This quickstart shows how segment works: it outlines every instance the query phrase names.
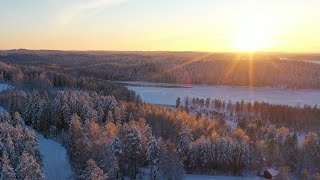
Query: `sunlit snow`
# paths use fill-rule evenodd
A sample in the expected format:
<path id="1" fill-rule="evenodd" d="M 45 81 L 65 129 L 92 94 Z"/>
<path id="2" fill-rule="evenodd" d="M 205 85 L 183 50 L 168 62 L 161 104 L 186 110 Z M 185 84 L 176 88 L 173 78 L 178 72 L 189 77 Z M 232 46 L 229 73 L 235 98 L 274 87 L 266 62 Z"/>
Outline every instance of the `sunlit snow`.
<path id="1" fill-rule="evenodd" d="M 320 105 L 320 90 L 310 90 L 304 89 L 294 90 L 277 88 L 261 87 L 256 87 L 252 88 L 248 87 L 226 86 L 193 85 L 185 85 L 162 83 L 136 82 L 132 82 L 124 82 L 130 90 L 132 90 L 139 94 L 144 102 L 156 104 L 171 105 L 175 105 L 175 100 L 179 97 L 183 98 L 187 96 L 192 98 L 193 97 L 217 99 L 236 101 L 250 101 L 267 102 L 273 104 L 281 104 L 295 106 L 299 105 L 301 106 L 305 104 L 314 106 L 315 104 Z"/>

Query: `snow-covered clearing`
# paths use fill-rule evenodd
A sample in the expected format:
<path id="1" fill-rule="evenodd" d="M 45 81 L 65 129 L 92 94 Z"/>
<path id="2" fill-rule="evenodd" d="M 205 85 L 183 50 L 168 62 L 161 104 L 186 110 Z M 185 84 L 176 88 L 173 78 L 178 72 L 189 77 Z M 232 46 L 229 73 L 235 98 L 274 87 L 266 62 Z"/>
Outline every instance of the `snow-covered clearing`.
<path id="1" fill-rule="evenodd" d="M 184 179 L 185 180 L 264 180 L 266 179 L 261 177 L 255 176 L 247 176 L 249 177 L 245 176 L 244 177 L 238 176 L 215 176 L 199 175 L 186 175 Z"/>
<path id="2" fill-rule="evenodd" d="M 0 105 L 0 114 L 5 113 L 7 111 L 2 107 Z"/>
<path id="3" fill-rule="evenodd" d="M 226 119 L 225 121 L 227 125 L 228 124 L 231 128 L 232 129 L 233 129 L 237 128 L 238 124 L 239 123 L 235 120 L 230 119 Z"/>
<path id="4" fill-rule="evenodd" d="M 12 89 L 13 87 L 13 86 L 6 84 L 0 83 L 0 93 L 9 89 Z M 2 107 L 0 105 L 0 114 L 6 112 L 6 110 Z"/>
<path id="5" fill-rule="evenodd" d="M 52 140 L 44 138 L 44 136 L 37 132 L 36 133 L 36 137 L 38 141 L 39 145 L 39 149 L 43 157 L 43 162 L 44 166 L 43 169 L 46 179 L 47 180 L 61 180 L 74 179 L 72 169 L 68 159 L 66 150 L 63 146 L 56 142 Z"/>
<path id="6" fill-rule="evenodd" d="M 6 90 L 14 88 L 13 87 L 13 86 L 6 84 L 0 83 L 0 92 L 2 92 Z"/>
<path id="7" fill-rule="evenodd" d="M 277 88 L 259 87 L 250 88 L 250 87 L 222 86 L 196 85 L 185 85 L 162 83 L 139 82 L 129 81 L 124 82 L 129 89 L 134 91 L 141 96 L 142 100 L 147 103 L 169 105 L 175 105 L 176 98 L 181 97 L 183 101 L 183 99 L 188 96 L 189 98 L 196 97 L 206 99 L 206 98 L 236 101 L 250 101 L 267 102 L 273 104 L 281 104 L 294 106 L 307 104 L 308 105 L 320 105 L 320 90 L 310 90 L 304 89 L 294 90 Z"/>
<path id="8" fill-rule="evenodd" d="M 299 134 L 298 132 L 297 139 L 299 144 L 303 144 L 302 143 L 306 135 L 304 132 L 300 132 Z"/>

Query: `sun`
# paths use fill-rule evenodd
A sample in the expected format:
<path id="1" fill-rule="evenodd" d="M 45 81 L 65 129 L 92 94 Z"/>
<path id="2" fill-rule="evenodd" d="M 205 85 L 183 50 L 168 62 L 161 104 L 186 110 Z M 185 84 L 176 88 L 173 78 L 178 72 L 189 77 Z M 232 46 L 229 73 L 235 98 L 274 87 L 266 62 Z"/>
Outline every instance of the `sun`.
<path id="1" fill-rule="evenodd" d="M 241 26 L 237 31 L 235 34 L 234 43 L 234 48 L 240 51 L 245 52 L 253 52 L 261 50 L 263 50 L 270 47 L 271 43 L 272 35 L 270 30 L 270 26 L 262 22 L 248 21 L 248 22 L 241 24 Z"/>

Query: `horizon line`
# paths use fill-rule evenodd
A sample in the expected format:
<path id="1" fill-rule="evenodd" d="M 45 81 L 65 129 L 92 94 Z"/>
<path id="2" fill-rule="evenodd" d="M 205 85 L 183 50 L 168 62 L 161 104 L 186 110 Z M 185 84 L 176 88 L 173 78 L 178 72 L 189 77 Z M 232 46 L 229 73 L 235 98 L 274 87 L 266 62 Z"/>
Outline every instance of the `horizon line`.
<path id="1" fill-rule="evenodd" d="M 216 54 L 229 53 L 231 54 L 238 53 L 246 54 L 251 53 L 253 54 L 258 53 L 272 53 L 291 54 L 319 54 L 320 56 L 320 52 L 302 52 L 282 51 L 254 51 L 250 52 L 242 51 L 207 51 L 187 50 L 84 50 L 68 49 L 62 50 L 64 49 L 37 49 L 17 48 L 13 48 L 11 49 L 0 49 L 0 51 L 24 51 L 22 50 L 29 51 L 52 51 L 71 52 L 163 52 L 182 53 L 218 53 Z"/>

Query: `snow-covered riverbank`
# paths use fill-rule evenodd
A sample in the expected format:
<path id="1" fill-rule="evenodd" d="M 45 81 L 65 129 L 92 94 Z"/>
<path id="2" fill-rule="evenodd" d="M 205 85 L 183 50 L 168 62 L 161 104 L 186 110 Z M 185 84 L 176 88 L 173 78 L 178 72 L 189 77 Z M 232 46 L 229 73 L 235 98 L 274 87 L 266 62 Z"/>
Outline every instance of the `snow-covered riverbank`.
<path id="1" fill-rule="evenodd" d="M 66 149 L 61 145 L 55 141 L 48 139 L 44 138 L 44 136 L 36 131 L 36 137 L 38 141 L 39 145 L 39 149 L 43 157 L 43 165 L 44 165 L 43 169 L 46 179 L 47 180 L 63 180 L 74 179 L 73 176 L 73 172 L 68 158 L 67 155 Z"/>

